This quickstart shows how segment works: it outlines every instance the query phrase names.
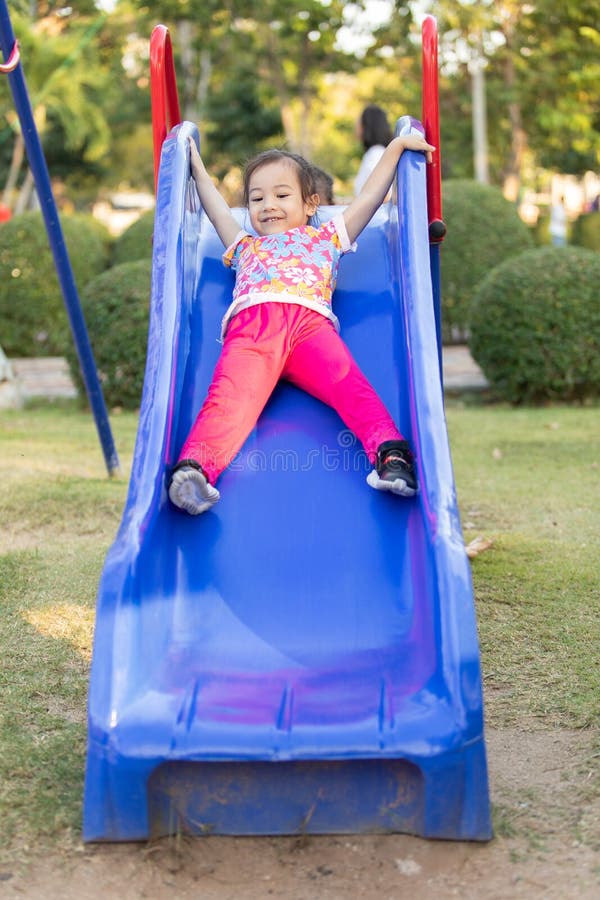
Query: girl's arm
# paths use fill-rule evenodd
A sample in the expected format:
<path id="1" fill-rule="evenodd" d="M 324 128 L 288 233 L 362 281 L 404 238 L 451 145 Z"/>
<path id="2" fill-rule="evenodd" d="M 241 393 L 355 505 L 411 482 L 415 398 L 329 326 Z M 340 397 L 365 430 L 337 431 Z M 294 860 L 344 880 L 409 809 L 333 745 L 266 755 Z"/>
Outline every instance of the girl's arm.
<path id="1" fill-rule="evenodd" d="M 190 136 L 189 140 L 191 169 L 192 175 L 196 184 L 202 205 L 225 247 L 229 247 L 241 230 L 240 226 L 232 214 L 228 205 L 214 184 L 204 165 L 194 140 Z"/>
<path id="2" fill-rule="evenodd" d="M 358 195 L 349 205 L 343 214 L 350 241 L 354 241 L 365 227 L 385 198 L 392 184 L 400 157 L 405 149 L 426 152 L 427 161 L 431 163 L 431 153 L 435 148 L 426 142 L 420 134 L 415 133 L 394 138 L 386 148 L 384 153 Z"/>

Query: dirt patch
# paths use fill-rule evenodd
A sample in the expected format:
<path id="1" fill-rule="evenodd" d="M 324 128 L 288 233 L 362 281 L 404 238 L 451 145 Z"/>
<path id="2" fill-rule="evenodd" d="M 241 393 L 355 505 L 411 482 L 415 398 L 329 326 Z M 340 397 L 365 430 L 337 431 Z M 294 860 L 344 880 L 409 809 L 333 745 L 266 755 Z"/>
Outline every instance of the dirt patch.
<path id="1" fill-rule="evenodd" d="M 70 900 L 91 900 L 105 896 L 128 900 L 188 900 L 267 900 L 274 897 L 289 900 L 395 900 L 406 897 L 425 900 L 459 897 L 463 900 L 507 900 L 536 897 L 545 900 L 596 900 L 600 895 L 600 797 L 597 790 L 598 760 L 591 732 L 488 730 L 487 741 L 496 837 L 488 844 L 427 841 L 403 835 L 387 835 L 269 838 L 175 838 L 142 845 L 89 845 L 45 859 L 34 859 L 24 871 L 0 871 L 0 896 Z"/>

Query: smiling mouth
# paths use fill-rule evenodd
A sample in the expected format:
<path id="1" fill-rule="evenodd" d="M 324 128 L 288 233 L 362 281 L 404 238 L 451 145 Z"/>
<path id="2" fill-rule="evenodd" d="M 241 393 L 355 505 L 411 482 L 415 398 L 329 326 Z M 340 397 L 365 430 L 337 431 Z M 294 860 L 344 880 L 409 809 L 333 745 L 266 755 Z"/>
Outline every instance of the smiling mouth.
<path id="1" fill-rule="evenodd" d="M 263 224 L 268 223 L 277 222 L 281 220 L 281 217 L 269 217 L 261 220 Z"/>

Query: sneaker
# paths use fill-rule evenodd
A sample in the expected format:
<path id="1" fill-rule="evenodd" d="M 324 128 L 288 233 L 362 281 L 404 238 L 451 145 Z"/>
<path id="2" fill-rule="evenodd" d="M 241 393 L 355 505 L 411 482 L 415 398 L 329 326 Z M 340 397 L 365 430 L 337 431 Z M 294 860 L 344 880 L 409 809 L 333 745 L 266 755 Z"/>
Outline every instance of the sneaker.
<path id="1" fill-rule="evenodd" d="M 186 459 L 179 462 L 174 468 L 168 490 L 170 500 L 176 506 L 191 515 L 198 515 L 208 510 L 220 499 L 219 491 L 209 483 L 207 477 L 198 463 L 194 460 Z"/>
<path id="2" fill-rule="evenodd" d="M 418 489 L 413 455 L 406 440 L 397 441 L 391 440 L 380 445 L 377 452 L 376 467 L 367 477 L 367 484 L 377 490 L 388 491 L 403 496 L 410 497 L 415 495 Z"/>

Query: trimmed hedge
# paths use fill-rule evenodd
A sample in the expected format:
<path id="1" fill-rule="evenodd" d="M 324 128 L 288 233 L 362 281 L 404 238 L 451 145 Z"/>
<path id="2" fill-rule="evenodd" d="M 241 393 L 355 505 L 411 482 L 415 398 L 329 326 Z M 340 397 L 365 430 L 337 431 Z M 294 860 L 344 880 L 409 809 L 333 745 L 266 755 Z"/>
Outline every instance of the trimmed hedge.
<path id="1" fill-rule="evenodd" d="M 152 259 L 152 243 L 155 214 L 154 210 L 149 210 L 127 228 L 115 241 L 113 251 L 113 266 L 142 259 Z"/>
<path id="2" fill-rule="evenodd" d="M 151 260 L 140 260 L 113 267 L 88 283 L 81 297 L 82 306 L 88 329 L 93 352 L 107 406 L 137 409 L 140 404 L 145 371 L 149 316 L 149 304 L 151 284 Z M 85 386 L 80 371 L 75 349 L 72 344 L 67 350 L 66 354 L 73 379 L 82 400 L 86 400 Z"/>
<path id="3" fill-rule="evenodd" d="M 585 248 L 546 247 L 528 251 L 499 265 L 480 284 L 473 299 L 470 318 L 470 350 L 497 395 L 513 404 L 539 404 L 548 401 L 580 401 L 600 394 L 600 254 Z"/>
<path id="4" fill-rule="evenodd" d="M 0 313 L 2 346 L 8 356 L 18 357 L 63 355 L 72 338 L 62 293 L 41 212 L 29 212 L 16 216 L 0 226 Z M 90 279 L 105 269 L 108 264 L 110 239 L 108 231 L 90 216 L 77 214 L 60 216 L 61 225 L 76 285 L 79 292 Z"/>
<path id="5" fill-rule="evenodd" d="M 589 212 L 581 215 L 573 224 L 571 240 L 573 244 L 591 249 L 596 251 L 600 251 L 600 212 Z"/>
<path id="6" fill-rule="evenodd" d="M 466 339 L 469 309 L 475 288 L 488 272 L 505 259 L 520 253 L 534 245 L 529 228 L 520 218 L 515 206 L 504 198 L 499 188 L 483 185 L 471 180 L 447 179 L 442 184 L 444 220 L 448 229 L 441 251 L 442 319 L 443 341 L 449 343 Z"/>

